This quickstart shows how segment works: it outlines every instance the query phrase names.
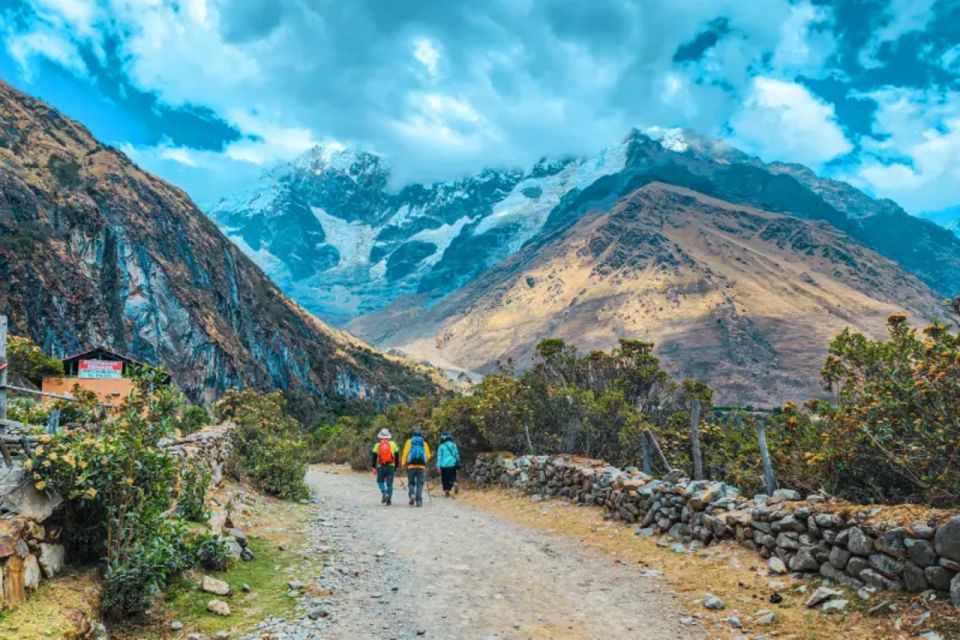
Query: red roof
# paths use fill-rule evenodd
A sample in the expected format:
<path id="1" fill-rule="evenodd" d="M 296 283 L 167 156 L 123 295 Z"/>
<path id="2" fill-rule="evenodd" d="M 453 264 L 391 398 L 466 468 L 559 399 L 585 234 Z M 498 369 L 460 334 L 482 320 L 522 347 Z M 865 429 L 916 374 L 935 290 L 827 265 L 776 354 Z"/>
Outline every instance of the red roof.
<path id="1" fill-rule="evenodd" d="M 84 357 L 97 352 L 101 352 L 115 358 L 115 359 L 124 361 L 143 366 L 147 365 L 145 363 L 130 357 L 118 353 L 108 348 L 102 346 L 89 349 L 63 358 L 64 362 Z"/>

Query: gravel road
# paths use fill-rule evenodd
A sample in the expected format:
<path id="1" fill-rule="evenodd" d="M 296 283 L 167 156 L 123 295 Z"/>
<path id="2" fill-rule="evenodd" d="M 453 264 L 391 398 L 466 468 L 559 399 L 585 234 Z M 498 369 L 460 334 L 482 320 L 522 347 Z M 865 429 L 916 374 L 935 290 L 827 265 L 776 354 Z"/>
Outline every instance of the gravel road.
<path id="1" fill-rule="evenodd" d="M 659 640 L 699 638 L 700 629 L 682 624 L 681 615 L 667 586 L 657 577 L 643 575 L 639 567 L 628 566 L 599 552 L 580 548 L 573 539 L 533 530 L 443 496 L 437 485 L 421 509 L 408 506 L 398 481 L 393 507 L 382 507 L 373 477 L 314 468 L 307 478 L 318 500 L 317 515 L 305 533 L 311 550 L 326 555 L 322 575 L 315 577 L 316 586 L 331 593 L 303 597 L 305 615 L 297 620 L 267 620 L 253 637 L 281 640 L 382 638 L 487 639 L 587 638 Z"/>

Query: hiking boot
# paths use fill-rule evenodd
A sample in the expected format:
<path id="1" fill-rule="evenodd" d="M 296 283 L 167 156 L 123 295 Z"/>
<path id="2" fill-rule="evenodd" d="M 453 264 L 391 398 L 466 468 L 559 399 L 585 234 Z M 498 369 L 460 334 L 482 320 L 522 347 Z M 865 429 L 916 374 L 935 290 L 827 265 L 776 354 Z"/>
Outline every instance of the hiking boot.
<path id="1" fill-rule="evenodd" d="M 458 495 L 459 493 L 459 485 L 457 484 L 455 484 L 453 489 L 454 493 L 454 495 Z"/>
<path id="2" fill-rule="evenodd" d="M 390 497 L 386 498 L 385 505 L 387 506 L 391 506 L 392 502 L 392 498 L 388 498 Z"/>
<path id="3" fill-rule="evenodd" d="M 414 498 L 410 498 L 409 500 L 409 504 L 410 506 L 414 506 L 415 502 Z"/>
<path id="4" fill-rule="evenodd" d="M 450 498 L 451 496 L 451 494 L 449 490 L 446 490 L 444 491 L 445 497 Z"/>
<path id="5" fill-rule="evenodd" d="M 387 502 L 387 498 L 386 494 L 382 494 L 381 499 L 381 504 L 386 504 Z"/>
<path id="6" fill-rule="evenodd" d="M 422 500 L 418 500 L 417 502 L 416 500 L 416 507 L 422 507 Z"/>

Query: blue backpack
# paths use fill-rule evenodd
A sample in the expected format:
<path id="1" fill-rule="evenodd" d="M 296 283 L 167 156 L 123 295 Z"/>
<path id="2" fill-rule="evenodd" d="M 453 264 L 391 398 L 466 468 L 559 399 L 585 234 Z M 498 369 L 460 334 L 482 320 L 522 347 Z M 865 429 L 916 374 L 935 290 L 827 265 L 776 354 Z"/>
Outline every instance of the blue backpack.
<path id="1" fill-rule="evenodd" d="M 408 464 L 421 465 L 426 465 L 426 459 L 425 446 L 424 439 L 420 436 L 414 436 L 411 440 L 411 444 L 406 463 Z"/>

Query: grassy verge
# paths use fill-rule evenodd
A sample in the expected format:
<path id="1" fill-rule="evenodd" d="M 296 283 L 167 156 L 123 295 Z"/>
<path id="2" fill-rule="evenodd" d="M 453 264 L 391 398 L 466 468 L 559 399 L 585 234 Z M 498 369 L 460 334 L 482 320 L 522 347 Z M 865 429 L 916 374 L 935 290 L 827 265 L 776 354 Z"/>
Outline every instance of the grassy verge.
<path id="1" fill-rule="evenodd" d="M 0 640 L 35 640 L 53 638 L 71 640 L 85 636 L 98 618 L 100 602 L 100 585 L 95 571 L 91 569 L 71 572 L 54 580 L 43 580 L 41 589 L 19 605 L 16 609 L 0 612 Z"/>
<path id="2" fill-rule="evenodd" d="M 788 576 L 770 577 L 764 560 L 757 554 L 737 545 L 727 544 L 712 546 L 693 554 L 679 554 L 657 546 L 656 538 L 635 537 L 632 526 L 602 520 L 599 508 L 585 508 L 557 500 L 535 503 L 519 492 L 500 489 L 474 489 L 460 494 L 466 502 L 517 522 L 556 534 L 570 536 L 621 561 L 663 571 L 663 580 L 679 597 L 679 602 L 689 613 L 702 616 L 701 627 L 716 632 L 715 622 L 724 630 L 717 637 L 763 634 L 773 637 L 812 640 L 855 638 L 859 640 L 888 640 L 913 638 L 918 630 L 935 629 L 945 638 L 960 638 L 960 617 L 947 600 L 921 604 L 914 594 L 898 593 L 875 594 L 869 601 L 863 601 L 854 593 L 848 593 L 848 610 L 831 615 L 805 606 L 805 601 L 820 582 L 816 579 L 796 580 Z M 724 611 L 708 611 L 701 604 L 706 591 L 719 596 L 727 605 Z M 776 621 L 768 626 L 749 623 L 758 609 L 775 612 Z M 893 612 L 868 617 L 867 610 L 884 601 L 890 601 L 894 607 Z M 735 613 L 744 623 L 744 631 L 735 633 L 724 620 Z M 928 606 L 931 611 L 931 619 L 917 630 L 910 626 Z M 775 591 L 783 597 L 782 603 L 771 604 L 769 598 Z"/>
<path id="3" fill-rule="evenodd" d="M 162 599 L 144 619 L 112 629 L 113 637 L 119 640 L 163 640 L 185 637 L 187 633 L 198 632 L 208 637 L 222 630 L 235 634 L 251 630 L 262 620 L 271 616 L 288 617 L 294 613 L 297 599 L 289 596 L 288 581 L 316 574 L 319 570 L 319 563 L 304 553 L 302 531 L 311 513 L 311 507 L 264 497 L 245 488 L 240 505 L 231 516 L 237 527 L 247 533 L 250 547 L 256 556 L 250 563 L 234 559 L 226 572 L 190 572 L 171 584 Z M 197 585 L 204 574 L 227 582 L 231 588 L 230 596 L 217 596 L 201 591 Z M 214 599 L 224 600 L 229 606 L 232 614 L 225 617 L 217 616 L 207 611 L 207 604 Z M 185 625 L 182 630 L 175 632 L 169 628 L 175 620 Z M 249 594 L 243 591 L 244 584 L 250 588 Z"/>

